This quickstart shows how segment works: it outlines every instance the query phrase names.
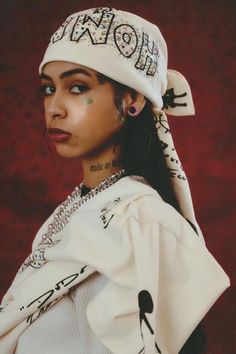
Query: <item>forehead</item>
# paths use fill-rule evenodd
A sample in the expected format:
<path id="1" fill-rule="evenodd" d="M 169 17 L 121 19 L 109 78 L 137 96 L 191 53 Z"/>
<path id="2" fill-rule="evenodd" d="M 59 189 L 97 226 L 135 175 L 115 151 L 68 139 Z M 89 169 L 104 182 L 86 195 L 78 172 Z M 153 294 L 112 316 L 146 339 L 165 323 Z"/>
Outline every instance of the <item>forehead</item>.
<path id="1" fill-rule="evenodd" d="M 96 78 L 97 77 L 97 73 L 96 71 L 85 66 L 70 62 L 64 61 L 51 61 L 44 66 L 42 71 L 41 78 L 43 79 L 45 75 L 48 76 L 58 76 L 62 78 L 67 76 L 67 74 L 73 75 L 78 74 L 84 75 L 92 78 Z"/>

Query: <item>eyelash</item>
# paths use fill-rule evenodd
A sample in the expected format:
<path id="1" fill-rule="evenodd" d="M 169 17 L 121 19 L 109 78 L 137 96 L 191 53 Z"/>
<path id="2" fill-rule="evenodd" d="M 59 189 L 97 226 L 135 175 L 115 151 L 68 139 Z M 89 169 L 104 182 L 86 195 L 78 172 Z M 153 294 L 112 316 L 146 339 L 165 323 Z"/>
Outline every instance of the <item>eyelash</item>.
<path id="1" fill-rule="evenodd" d="M 75 84 L 70 87 L 70 92 L 75 95 L 79 95 L 89 90 L 89 87 L 87 85 L 83 84 Z M 42 84 L 39 89 L 42 94 L 46 97 L 52 95 L 56 91 L 54 86 L 52 85 L 46 84 Z M 72 92 L 72 91 L 75 87 L 79 89 L 79 92 Z M 47 93 L 47 89 L 51 89 L 51 92 L 49 93 Z"/>
<path id="2" fill-rule="evenodd" d="M 83 84 L 75 84 L 71 86 L 70 91 L 72 93 L 76 95 L 79 95 L 87 91 L 88 91 L 89 87 L 87 85 Z M 72 89 L 76 87 L 77 89 L 78 87 L 80 92 L 72 92 Z"/>
<path id="3" fill-rule="evenodd" d="M 39 88 L 40 92 L 44 95 L 42 96 L 48 96 L 54 93 L 55 91 L 55 89 L 52 85 L 44 84 L 40 86 Z M 47 93 L 47 89 L 49 88 L 53 90 L 53 92 L 49 93 Z"/>

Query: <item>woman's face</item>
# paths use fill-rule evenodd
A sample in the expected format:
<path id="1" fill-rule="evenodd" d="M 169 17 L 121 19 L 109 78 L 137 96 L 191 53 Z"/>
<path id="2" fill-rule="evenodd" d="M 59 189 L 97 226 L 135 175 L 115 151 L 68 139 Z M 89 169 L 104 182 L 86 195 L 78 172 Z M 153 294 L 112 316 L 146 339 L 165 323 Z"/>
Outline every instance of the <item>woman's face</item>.
<path id="1" fill-rule="evenodd" d="M 41 86 L 44 97 L 45 119 L 49 137 L 55 146 L 57 152 L 62 156 L 70 158 L 75 157 L 80 157 L 93 156 L 100 152 L 110 148 L 114 146 L 115 135 L 121 128 L 120 114 L 114 103 L 114 96 L 113 87 L 107 82 L 100 84 L 95 71 L 86 67 L 68 62 L 56 61 L 46 64 L 41 75 L 42 86 Z"/>

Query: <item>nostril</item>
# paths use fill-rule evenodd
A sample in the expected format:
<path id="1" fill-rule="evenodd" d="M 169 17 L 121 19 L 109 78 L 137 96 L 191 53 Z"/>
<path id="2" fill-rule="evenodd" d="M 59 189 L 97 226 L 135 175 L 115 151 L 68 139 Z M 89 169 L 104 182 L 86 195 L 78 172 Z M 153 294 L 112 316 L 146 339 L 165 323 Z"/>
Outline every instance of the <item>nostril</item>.
<path id="1" fill-rule="evenodd" d="M 65 111 L 59 108 L 50 107 L 50 109 L 49 107 L 46 111 L 49 117 L 54 118 L 54 119 L 57 118 L 64 118 L 65 116 Z"/>

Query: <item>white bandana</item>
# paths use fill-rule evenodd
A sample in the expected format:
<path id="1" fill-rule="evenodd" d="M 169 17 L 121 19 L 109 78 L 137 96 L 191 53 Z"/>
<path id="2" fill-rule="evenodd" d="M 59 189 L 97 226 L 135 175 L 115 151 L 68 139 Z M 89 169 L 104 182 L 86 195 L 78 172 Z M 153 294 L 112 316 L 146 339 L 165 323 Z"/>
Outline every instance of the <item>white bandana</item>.
<path id="1" fill-rule="evenodd" d="M 191 115 L 195 113 L 190 87 L 183 75 L 174 70 L 167 70 L 167 49 L 165 41 L 157 26 L 134 14 L 110 8 L 93 8 L 70 15 L 53 35 L 39 68 L 40 74 L 45 64 L 52 61 L 67 61 L 86 66 L 99 72 L 133 89 L 142 94 L 152 102 L 154 113 L 156 117 L 157 134 L 163 145 L 163 151 L 170 174 L 173 187 L 182 215 L 192 223 L 201 237 L 201 232 L 195 219 L 190 190 L 186 177 L 174 146 L 166 114 L 181 116 L 186 115 Z"/>

